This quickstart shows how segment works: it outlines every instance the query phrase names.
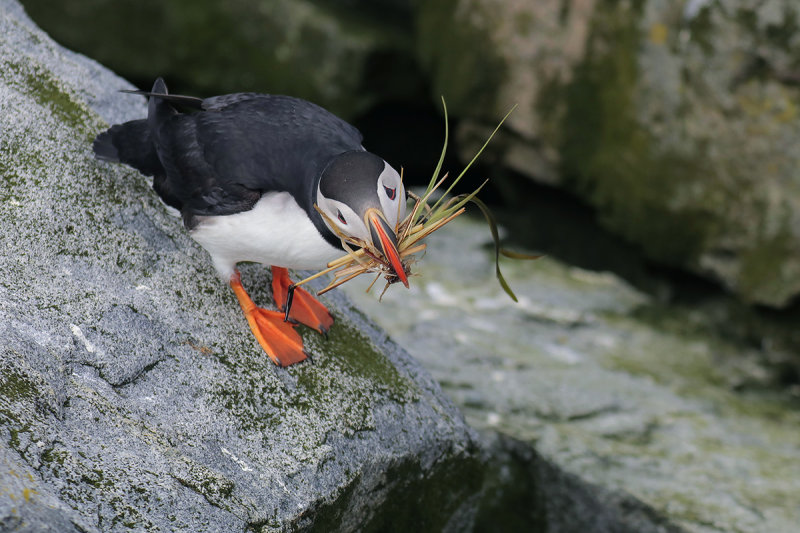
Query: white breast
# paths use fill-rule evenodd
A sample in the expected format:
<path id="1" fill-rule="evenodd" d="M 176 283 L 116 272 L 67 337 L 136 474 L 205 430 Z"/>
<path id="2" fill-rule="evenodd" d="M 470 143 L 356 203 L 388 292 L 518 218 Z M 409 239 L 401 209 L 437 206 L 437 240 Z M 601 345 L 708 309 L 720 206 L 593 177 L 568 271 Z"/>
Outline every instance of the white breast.
<path id="1" fill-rule="evenodd" d="M 323 269 L 326 264 L 344 253 L 343 249 L 333 247 L 322 237 L 305 212 L 287 192 L 266 193 L 251 210 L 233 215 L 200 217 L 198 225 L 190 232 L 192 237 L 208 251 L 219 274 L 226 280 L 230 278 L 236 263 L 243 261 L 249 261 L 297 269 Z"/>

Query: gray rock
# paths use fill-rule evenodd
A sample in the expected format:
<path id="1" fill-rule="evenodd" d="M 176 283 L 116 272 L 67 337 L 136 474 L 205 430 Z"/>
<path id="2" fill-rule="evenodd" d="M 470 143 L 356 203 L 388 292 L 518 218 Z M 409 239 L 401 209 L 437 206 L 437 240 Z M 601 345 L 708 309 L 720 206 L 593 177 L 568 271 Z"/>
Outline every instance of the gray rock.
<path id="1" fill-rule="evenodd" d="M 410 291 L 393 285 L 380 302 L 363 292 L 366 283 L 352 282 L 342 288 L 427 367 L 466 416 L 471 426 L 487 434 L 497 467 L 488 469 L 498 500 L 515 501 L 514 512 L 531 505 L 541 510 L 520 523 L 538 523 L 543 531 L 592 531 L 795 532 L 800 521 L 800 417 L 795 396 L 772 383 L 766 360 L 771 349 L 738 343 L 714 326 L 713 318 L 699 308 L 666 307 L 610 274 L 585 271 L 545 257 L 535 262 L 504 261 L 505 277 L 520 299 L 515 305 L 495 281 L 489 229 L 482 223 L 462 217 L 428 238 L 428 253 L 415 269 Z M 486 514 L 481 510 L 477 523 L 485 524 Z"/>
<path id="2" fill-rule="evenodd" d="M 487 129 L 515 103 L 520 104 L 510 119 L 511 133 L 495 147 L 495 159 L 533 179 L 570 190 L 592 204 L 604 226 L 640 246 L 649 258 L 715 279 L 748 302 L 783 307 L 800 293 L 800 191 L 797 169 L 800 165 L 800 125 L 796 103 L 800 95 L 797 52 L 800 36 L 795 27 L 800 13 L 794 0 L 693 2 L 650 0 L 639 2 L 532 2 L 521 0 L 454 0 L 419 4 L 419 56 L 433 79 L 433 93 L 445 95 L 454 113 L 467 118 L 459 134 L 469 157 L 486 137 Z"/>
<path id="3" fill-rule="evenodd" d="M 406 524 L 411 515 L 434 530 L 459 522 L 479 492 L 482 472 L 472 430 L 419 365 L 338 294 L 326 300 L 338 320 L 327 341 L 310 331 L 301 332 L 316 362 L 277 370 L 253 340 L 230 289 L 216 277 L 203 251 L 184 233 L 179 219 L 169 217 L 142 176 L 125 167 L 97 162 L 91 152 L 91 139 L 109 123 L 144 116 L 143 99 L 117 93 L 130 85 L 94 62 L 60 47 L 30 21 L 16 1 L 0 0 L 0 171 L 4 179 L 0 197 L 0 491 L 0 529 L 15 531 L 191 531 L 378 530 L 382 524 Z M 267 303 L 269 278 L 262 267 L 243 268 L 244 280 L 257 302 Z"/>

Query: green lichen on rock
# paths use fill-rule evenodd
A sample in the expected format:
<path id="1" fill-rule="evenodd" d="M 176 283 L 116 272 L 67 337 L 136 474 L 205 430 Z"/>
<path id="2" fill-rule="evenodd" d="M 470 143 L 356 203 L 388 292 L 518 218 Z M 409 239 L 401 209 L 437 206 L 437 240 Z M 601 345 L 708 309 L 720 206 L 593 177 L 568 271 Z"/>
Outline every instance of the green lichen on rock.
<path id="1" fill-rule="evenodd" d="M 320 372 L 315 372 L 316 376 L 345 372 L 364 381 L 363 392 L 389 394 L 396 401 L 403 403 L 419 400 L 419 391 L 413 382 L 399 372 L 383 354 L 373 346 L 370 340 L 360 332 L 353 323 L 339 323 L 337 329 L 330 332 L 325 340 L 317 343 L 331 351 L 331 357 L 319 362 L 321 366 Z M 309 394 L 313 394 L 313 385 L 309 385 Z"/>
<path id="2" fill-rule="evenodd" d="M 33 383 L 20 374 L 10 369 L 4 369 L 0 375 L 0 396 L 9 401 L 30 400 L 34 399 L 37 394 L 37 389 Z"/>
<path id="3" fill-rule="evenodd" d="M 566 4 L 558 8 L 549 3 L 489 0 L 455 0 L 443 3 L 425 3 L 418 11 L 420 34 L 418 52 L 430 74 L 436 95 L 443 94 L 461 120 L 457 134 L 467 160 L 486 136 L 485 127 L 515 103 L 519 105 L 507 124 L 509 131 L 491 147 L 493 157 L 515 171 L 547 184 L 565 188 L 592 204 L 604 226 L 639 247 L 649 259 L 715 279 L 748 302 L 783 307 L 800 293 L 800 234 L 800 185 L 796 169 L 800 167 L 797 72 L 798 9 L 790 0 L 696 3 L 690 7 L 663 0 L 644 0 Z"/>
<path id="4" fill-rule="evenodd" d="M 349 531 L 357 529 L 366 533 L 377 532 L 404 532 L 413 530 L 432 531 L 463 530 L 458 527 L 459 519 L 468 527 L 471 522 L 476 501 L 471 497 L 480 492 L 485 464 L 475 456 L 468 458 L 450 460 L 439 463 L 427 476 L 430 482 L 421 482 L 421 475 L 427 468 L 417 460 L 399 461 L 391 465 L 381 474 L 387 481 L 387 501 L 392 502 L 378 513 L 371 513 L 362 517 L 355 517 L 342 513 L 341 500 L 346 501 L 358 496 L 353 484 L 342 490 L 335 501 L 321 505 L 292 525 L 300 530 L 312 532 Z M 473 504 L 465 506 L 465 501 Z"/>
<path id="5" fill-rule="evenodd" d="M 338 320 L 328 342 L 305 330 L 306 346 L 317 362 L 278 370 L 255 342 L 227 285 L 218 279 L 206 255 L 158 202 L 146 178 L 123 166 L 98 162 L 91 152 L 91 138 L 110 124 L 144 117 L 144 100 L 117 93 L 130 85 L 92 61 L 62 49 L 31 23 L 15 0 L 0 0 L 0 64 L 15 66 L 0 73 L 0 113 L 12 119 L 3 122 L 0 161 L 4 183 L 0 208 L 0 241 L 10 253 L 0 254 L 0 476 L 24 466 L 38 495 L 19 507 L 0 497 L 0 524 L 28 521 L 36 531 L 233 531 L 259 523 L 289 524 L 321 501 L 335 502 L 341 486 L 353 486 L 359 498 L 338 502 L 344 515 L 377 512 L 388 503 L 374 496 L 381 477 L 359 475 L 367 465 L 378 472 L 400 461 L 417 460 L 426 466 L 420 483 L 444 461 L 471 462 L 472 433 L 429 377 L 395 344 L 338 296 L 327 303 Z M 264 306 L 270 299 L 265 269 L 245 265 L 242 270 L 253 295 Z"/>
<path id="6" fill-rule="evenodd" d="M 794 101 L 798 90 L 780 84 L 768 71 L 777 67 L 756 68 L 725 48 L 733 38 L 770 42 L 771 53 L 779 57 L 790 33 L 792 8 L 786 7 L 788 19 L 775 25 L 762 20 L 764 14 L 752 7 L 741 7 L 731 18 L 717 6 L 705 6 L 695 19 L 680 21 L 680 13 L 655 1 L 601 6 L 595 12 L 583 62 L 575 69 L 575 76 L 566 87 L 553 87 L 565 100 L 560 132 L 561 162 L 569 186 L 596 207 L 603 224 L 641 246 L 647 255 L 660 262 L 683 267 L 717 278 L 748 301 L 784 306 L 800 288 L 794 280 L 800 264 L 793 214 L 800 203 L 795 169 L 799 160 L 784 148 L 786 142 L 800 137 Z M 772 57 L 776 65 L 783 59 Z"/>
<path id="7" fill-rule="evenodd" d="M 294 376 L 295 386 L 288 390 L 278 388 L 263 376 L 276 373 L 275 365 L 259 352 L 251 349 L 252 341 L 245 335 L 242 352 L 234 354 L 235 362 L 228 353 L 224 362 L 230 373 L 228 377 L 219 380 L 213 387 L 213 397 L 237 420 L 239 429 L 245 432 L 274 432 L 289 431 L 303 434 L 301 449 L 308 453 L 324 445 L 332 431 L 350 435 L 376 428 L 371 406 L 387 397 L 401 404 L 420 400 L 420 390 L 408 377 L 403 375 L 351 321 L 339 319 L 326 338 L 322 341 L 315 332 L 302 328 L 307 348 L 315 355 L 312 363 L 305 364 L 286 370 Z M 317 421 L 310 425 L 303 421 L 310 416 Z"/>
<path id="8" fill-rule="evenodd" d="M 5 83 L 12 84 L 16 82 L 21 82 L 21 88 L 26 94 L 30 94 L 42 105 L 49 107 L 62 121 L 75 127 L 86 130 L 87 138 L 101 123 L 96 117 L 92 115 L 86 105 L 61 87 L 48 71 L 37 65 L 23 65 L 5 62 L 1 66 Z"/>
<path id="9" fill-rule="evenodd" d="M 705 173 L 703 154 L 690 155 L 660 151 L 658 141 L 647 126 L 640 124 L 636 115 L 637 88 L 639 83 L 638 51 L 642 37 L 639 24 L 641 6 L 631 7 L 621 2 L 613 6 L 595 13 L 584 61 L 575 70 L 574 77 L 568 86 L 551 86 L 548 91 L 558 91 L 565 100 L 560 145 L 562 168 L 567 184 L 597 207 L 602 221 L 632 241 L 643 244 L 651 256 L 662 262 L 678 264 L 694 261 L 716 229 L 713 214 L 698 206 L 671 206 L 665 199 L 677 197 L 680 190 L 689 186 L 694 178 Z"/>

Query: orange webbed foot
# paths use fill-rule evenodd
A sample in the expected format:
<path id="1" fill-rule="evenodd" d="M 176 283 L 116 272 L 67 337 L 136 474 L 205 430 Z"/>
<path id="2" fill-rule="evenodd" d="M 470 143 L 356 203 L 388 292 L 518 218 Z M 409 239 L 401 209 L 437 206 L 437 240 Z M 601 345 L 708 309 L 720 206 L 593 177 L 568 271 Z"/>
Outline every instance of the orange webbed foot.
<path id="1" fill-rule="evenodd" d="M 272 311 L 257 307 L 242 286 L 239 273 L 235 272 L 230 281 L 231 286 L 238 299 L 251 330 L 258 342 L 273 362 L 279 366 L 284 367 L 303 361 L 308 357 L 303 348 L 303 341 L 292 325 L 284 322 L 284 312 Z"/>
<path id="2" fill-rule="evenodd" d="M 335 321 L 327 308 L 309 293 L 302 288 L 296 287 L 292 289 L 293 295 L 288 318 L 312 328 L 325 335 Z M 272 279 L 273 296 L 277 307 L 281 310 L 285 309 L 290 288 L 293 284 L 286 268 L 272 266 Z"/>

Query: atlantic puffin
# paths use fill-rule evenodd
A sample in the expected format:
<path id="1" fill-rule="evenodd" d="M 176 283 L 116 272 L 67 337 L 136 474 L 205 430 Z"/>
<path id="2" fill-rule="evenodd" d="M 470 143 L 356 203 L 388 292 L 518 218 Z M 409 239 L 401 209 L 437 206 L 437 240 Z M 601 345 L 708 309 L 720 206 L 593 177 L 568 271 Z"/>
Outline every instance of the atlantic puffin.
<path id="1" fill-rule="evenodd" d="M 92 150 L 100 160 L 124 163 L 153 178 L 153 188 L 164 203 L 179 213 L 190 236 L 207 251 L 218 274 L 232 287 L 256 340 L 277 366 L 289 366 L 308 358 L 295 325 L 300 322 L 325 335 L 335 321 L 329 311 L 307 291 L 293 287 L 287 269 L 318 270 L 343 254 L 342 241 L 327 224 L 334 223 L 339 231 L 373 244 L 383 254 L 399 280 L 409 286 L 398 250 L 396 230 L 405 213 L 406 195 L 400 175 L 387 161 L 362 147 L 362 135 L 356 128 L 316 104 L 289 96 L 239 92 L 205 99 L 169 94 L 163 78 L 156 79 L 151 91 L 129 91 L 149 98 L 147 118 L 114 125 L 96 137 Z M 271 267 L 273 296 L 278 312 L 257 307 L 244 289 L 236 265 L 240 262 L 257 262 Z M 289 313 L 283 312 L 290 286 L 294 293 Z M 324 219 L 315 206 L 325 213 Z"/>

